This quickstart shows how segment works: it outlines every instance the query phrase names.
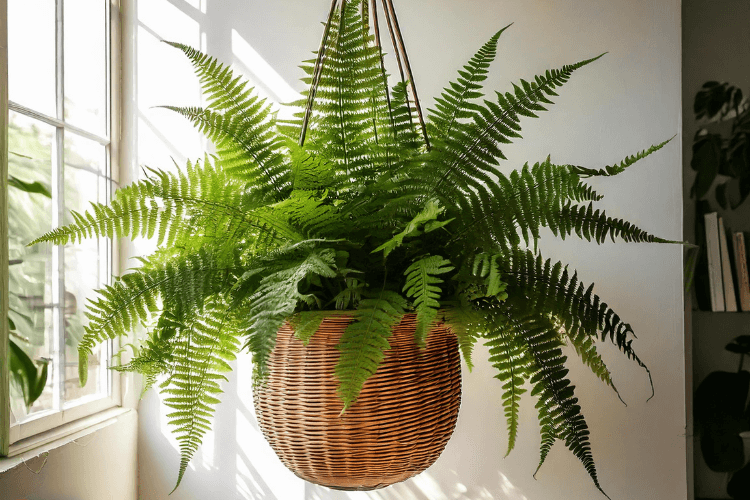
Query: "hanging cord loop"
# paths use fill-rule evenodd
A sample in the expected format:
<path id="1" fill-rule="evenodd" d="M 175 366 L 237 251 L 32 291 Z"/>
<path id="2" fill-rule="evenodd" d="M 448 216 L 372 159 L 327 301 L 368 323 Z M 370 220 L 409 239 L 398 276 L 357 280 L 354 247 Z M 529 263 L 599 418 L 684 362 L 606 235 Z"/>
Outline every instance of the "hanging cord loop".
<path id="1" fill-rule="evenodd" d="M 406 50 L 405 45 L 392 0 L 381 0 L 385 17 L 389 30 L 402 82 L 409 82 L 424 141 L 427 149 L 431 147 L 413 75 Z M 325 60 L 325 53 L 329 43 L 331 25 L 340 0 L 332 0 L 330 10 L 317 56 L 299 139 L 299 145 L 304 146 L 307 131 L 311 117 L 315 98 L 320 81 Z M 384 79 L 387 80 L 383 58 L 376 1 L 372 0 L 371 7 L 375 32 L 376 44 L 380 52 L 381 64 Z M 386 91 L 389 109 L 392 115 L 389 92 L 386 81 Z M 346 4 L 346 0 L 342 0 L 341 5 L 342 18 Z"/>
<path id="2" fill-rule="evenodd" d="M 313 104 L 321 76 L 323 66 L 323 62 L 328 40 L 330 33 L 330 29 L 338 2 L 338 0 L 332 0 L 332 3 L 317 56 L 310 90 L 308 98 L 299 141 L 300 146 L 304 145 L 307 130 L 311 116 Z"/>

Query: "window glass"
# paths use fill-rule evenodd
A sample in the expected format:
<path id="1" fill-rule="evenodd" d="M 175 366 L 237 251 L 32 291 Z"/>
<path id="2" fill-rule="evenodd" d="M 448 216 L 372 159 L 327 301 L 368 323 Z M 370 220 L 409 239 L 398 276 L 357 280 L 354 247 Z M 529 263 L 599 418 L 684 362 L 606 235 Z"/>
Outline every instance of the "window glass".
<path id="1" fill-rule="evenodd" d="M 77 346 L 84 333 L 84 326 L 89 322 L 84 313 L 87 300 L 95 298 L 96 290 L 107 284 L 109 251 L 107 238 L 92 239 L 66 246 L 64 250 L 65 288 L 65 400 L 70 401 L 106 390 L 106 346 L 99 346 L 89 358 L 89 370 L 87 386 L 80 387 L 78 372 L 78 355 Z M 72 223 L 71 210 L 81 213 L 89 209 L 92 202 L 107 203 L 106 180 L 106 149 L 98 143 L 68 132 L 65 137 L 65 165 L 64 169 L 65 207 L 64 224 Z"/>
<path id="2" fill-rule="evenodd" d="M 64 2 L 64 64 L 65 120 L 73 125 L 99 135 L 106 135 L 106 101 L 107 97 L 106 72 L 106 4 L 101 0 L 69 0 Z"/>
<path id="3" fill-rule="evenodd" d="M 11 111 L 9 115 L 9 180 L 8 195 L 10 308 L 9 315 L 15 326 L 14 341 L 33 359 L 53 359 L 54 312 L 55 308 L 53 293 L 54 279 L 51 245 L 26 246 L 29 242 L 52 228 L 54 199 L 38 192 L 27 192 L 24 185 L 34 191 L 34 186 L 41 187 L 48 195 L 52 195 L 52 175 L 55 152 L 55 128 L 33 119 Z M 42 395 L 27 413 L 21 395 L 14 395 L 12 409 L 15 419 L 19 420 L 28 414 L 53 409 L 52 377 L 48 377 L 48 383 Z M 54 371 L 50 365 L 49 374 Z"/>
<path id="4" fill-rule="evenodd" d="M 112 275 L 112 243 L 106 239 L 89 239 L 65 247 L 45 244 L 26 247 L 28 243 L 53 229 L 73 222 L 70 210 L 85 212 L 92 202 L 107 203 L 111 192 L 109 157 L 109 0 L 8 0 L 9 102 L 9 175 L 10 317 L 14 327 L 13 340 L 37 363 L 48 362 L 46 385 L 41 397 L 29 408 L 25 407 L 23 395 L 16 387 L 11 389 L 12 425 L 35 419 L 35 425 L 20 428 L 16 436 L 60 423 L 58 411 L 110 396 L 110 375 L 107 366 L 112 355 L 110 342 L 98 347 L 90 357 L 87 385 L 81 388 L 78 373 L 78 346 L 87 325 L 85 307 Z"/>
<path id="5" fill-rule="evenodd" d="M 49 116 L 56 117 L 56 87 L 55 0 L 8 0 L 8 42 L 9 100 Z"/>

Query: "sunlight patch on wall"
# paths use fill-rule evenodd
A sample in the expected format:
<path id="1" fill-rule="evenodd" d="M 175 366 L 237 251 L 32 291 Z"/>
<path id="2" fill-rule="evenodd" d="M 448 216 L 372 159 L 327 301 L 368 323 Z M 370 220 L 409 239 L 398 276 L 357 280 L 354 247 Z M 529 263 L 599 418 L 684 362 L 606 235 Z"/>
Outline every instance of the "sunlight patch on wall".
<path id="1" fill-rule="evenodd" d="M 418 487 L 420 491 L 424 493 L 425 496 L 431 500 L 449 500 L 442 487 L 430 474 L 425 472 L 418 475 L 412 478 L 411 482 Z"/>
<path id="2" fill-rule="evenodd" d="M 137 10 L 139 23 L 158 33 L 163 39 L 188 43 L 196 43 L 196 40 L 185 39 L 185 37 L 196 37 L 199 32 L 199 23 L 167 0 L 139 0 Z"/>
<path id="3" fill-rule="evenodd" d="M 265 59 L 233 28 L 232 33 L 232 52 L 234 56 L 233 69 L 244 75 L 255 88 L 261 96 L 268 98 L 276 104 L 288 103 L 300 98 L 300 94 L 293 89 Z M 274 106 L 279 110 L 279 118 L 284 119 L 291 118 L 294 111 L 287 107 Z"/>
<path id="4" fill-rule="evenodd" d="M 181 0 L 185 3 L 204 14 L 206 13 L 206 8 L 208 0 Z"/>
<path id="5" fill-rule="evenodd" d="M 252 402 L 252 368 L 251 357 L 248 353 L 239 354 L 235 367 L 238 382 L 237 389 L 238 402 L 236 413 L 236 482 L 238 491 L 242 492 L 244 498 L 292 499 L 303 498 L 305 483 L 285 467 L 268 444 L 258 428 Z"/>
<path id="6" fill-rule="evenodd" d="M 161 42 L 162 39 L 173 40 L 195 46 L 200 44 L 200 27 L 198 23 L 172 5 L 163 0 L 139 1 L 138 49 L 137 88 L 139 164 L 167 170 L 174 170 L 173 159 L 183 166 L 187 158 L 196 159 L 203 157 L 201 136 L 187 120 L 173 112 L 154 107 L 165 105 L 191 106 L 199 104 L 201 95 L 199 83 L 189 62 L 181 52 Z M 154 85 L 153 81 L 159 81 L 160 85 Z"/>
<path id="7" fill-rule="evenodd" d="M 507 500 L 528 500 L 526 496 L 515 486 L 511 482 L 508 477 L 503 474 L 502 472 L 498 472 L 500 480 L 500 488 L 504 495 Z"/>

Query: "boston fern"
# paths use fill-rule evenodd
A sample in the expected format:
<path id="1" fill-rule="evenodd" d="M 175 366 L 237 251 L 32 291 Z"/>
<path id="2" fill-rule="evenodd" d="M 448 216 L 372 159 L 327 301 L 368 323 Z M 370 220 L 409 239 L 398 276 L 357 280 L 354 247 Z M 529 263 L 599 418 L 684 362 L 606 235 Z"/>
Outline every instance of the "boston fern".
<path id="1" fill-rule="evenodd" d="M 132 362 L 116 369 L 143 373 L 149 386 L 163 375 L 161 386 L 182 454 L 178 484 L 209 426 L 229 365 L 242 348 L 252 352 L 256 383 L 262 383 L 278 329 L 289 321 L 303 342 L 308 342 L 330 310 L 345 310 L 355 319 L 339 340 L 340 360 L 336 368 L 342 412 L 356 403 L 360 390 L 384 358 L 392 328 L 407 313 L 416 312 L 416 344 L 423 346 L 434 323 L 443 321 L 454 330 L 467 365 L 476 341 L 486 342 L 504 392 L 502 399 L 509 429 L 509 453 L 517 438 L 520 397 L 530 386 L 541 427 L 541 466 L 554 442 L 560 440 L 580 459 L 599 490 L 587 425 L 568 377 L 562 348 L 568 344 L 600 379 L 614 389 L 612 378 L 596 349 L 596 341 L 609 339 L 629 358 L 646 368 L 631 346 L 632 329 L 564 264 L 544 259 L 536 249 L 542 226 L 561 238 L 573 235 L 597 243 L 616 238 L 631 242 L 666 242 L 594 206 L 603 197 L 584 181 L 591 176 L 614 176 L 665 145 L 667 141 L 602 169 L 552 163 L 550 157 L 506 174 L 500 169 L 504 145 L 520 138 L 521 117 L 538 117 L 573 73 L 598 57 L 546 72 L 484 101 L 481 90 L 503 29 L 487 42 L 448 85 L 429 114 L 423 134 L 405 81 L 389 90 L 380 54 L 357 2 L 351 2 L 333 17 L 323 71 L 316 79 L 315 60 L 304 63 L 308 83 L 316 82 L 305 141 L 299 141 L 305 112 L 283 123 L 243 80 L 213 58 L 183 44 L 171 43 L 193 63 L 207 97 L 206 107 L 168 107 L 186 117 L 215 144 L 216 154 L 172 172 L 149 170 L 145 179 L 119 190 L 110 206 L 96 205 L 69 224 L 36 240 L 62 245 L 95 236 L 156 238 L 159 247 L 137 268 L 105 287 L 89 305 L 87 332 L 79 347 L 81 381 L 85 384 L 87 356 L 98 342 L 128 334 L 141 322 L 150 329 Z"/>

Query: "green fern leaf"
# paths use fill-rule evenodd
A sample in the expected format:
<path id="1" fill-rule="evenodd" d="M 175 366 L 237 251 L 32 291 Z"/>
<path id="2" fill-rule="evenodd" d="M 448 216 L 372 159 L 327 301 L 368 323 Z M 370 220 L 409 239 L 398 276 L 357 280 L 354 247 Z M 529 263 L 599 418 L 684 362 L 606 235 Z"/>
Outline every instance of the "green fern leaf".
<path id="1" fill-rule="evenodd" d="M 486 345 L 489 349 L 490 355 L 489 360 L 497 371 L 495 377 L 503 383 L 503 393 L 502 398 L 508 431 L 508 444 L 506 455 L 507 457 L 515 446 L 518 433 L 519 422 L 520 398 L 527 391 L 523 386 L 528 377 L 529 364 L 524 346 L 502 318 L 491 314 L 487 324 L 488 328 Z"/>
<path id="2" fill-rule="evenodd" d="M 472 356 L 474 346 L 479 338 L 487 332 L 486 319 L 483 313 L 475 308 L 465 297 L 461 296 L 459 301 L 445 303 L 446 308 L 442 310 L 442 319 L 451 329 L 458 338 L 459 348 L 470 372 L 474 368 Z"/>
<path id="3" fill-rule="evenodd" d="M 523 339 L 531 363 L 530 372 L 530 382 L 533 388 L 531 394 L 540 397 L 537 406 L 543 434 L 538 471 L 544 462 L 552 443 L 551 438 L 562 440 L 570 451 L 581 461 L 598 490 L 607 496 L 601 487 L 591 451 L 588 427 L 574 392 L 575 388 L 566 377 L 568 371 L 564 365 L 567 358 L 561 353 L 563 344 L 558 333 L 552 324 L 538 317 L 531 317 L 522 322 L 515 321 L 516 334 Z"/>
<path id="4" fill-rule="evenodd" d="M 84 336 L 78 345 L 80 382 L 82 386 L 86 384 L 88 372 L 87 367 L 88 355 L 93 352 L 95 346 L 107 339 L 128 335 L 139 322 L 147 320 L 159 310 L 159 298 L 175 308 L 171 310 L 179 321 L 182 314 L 191 314 L 195 311 L 202 311 L 205 298 L 220 290 L 223 279 L 227 272 L 231 271 L 234 263 L 222 263 L 217 261 L 214 255 L 204 248 L 193 254 L 184 255 L 180 254 L 168 260 L 145 266 L 135 272 L 124 275 L 112 284 L 100 290 L 100 298 L 91 300 L 88 305 L 86 314 L 89 320 Z"/>
<path id="5" fill-rule="evenodd" d="M 222 391 L 219 382 L 227 380 L 223 373 L 231 370 L 229 363 L 234 360 L 240 346 L 239 333 L 232 328 L 229 312 L 226 306 L 214 301 L 191 323 L 189 328 L 183 330 L 175 342 L 174 353 L 175 366 L 167 387 L 162 390 L 165 404 L 174 410 L 167 417 L 179 444 L 181 457 L 179 471 L 175 489 L 179 486 L 190 460 L 200 445 L 202 438 L 210 429 L 210 419 L 213 415 L 213 407 L 220 402 L 218 398 Z"/>
<path id="6" fill-rule="evenodd" d="M 240 236 L 253 225 L 253 221 L 246 215 L 246 211 L 257 207 L 257 203 L 244 193 L 242 184 L 228 177 L 224 171 L 207 161 L 194 163 L 188 162 L 186 168 L 175 173 L 151 170 L 152 176 L 117 191 L 115 197 L 109 206 L 93 203 L 90 211 L 83 214 L 71 212 L 75 223 L 55 229 L 33 241 L 29 245 L 45 242 L 61 245 L 78 242 L 86 238 L 101 237 L 157 238 L 157 245 L 173 245 L 181 233 L 193 233 L 196 226 L 201 226 L 204 235 L 224 234 L 239 231 Z"/>
<path id="7" fill-rule="evenodd" d="M 620 174 L 632 165 L 644 158 L 661 149 L 675 138 L 673 137 L 661 143 L 653 145 L 649 148 L 627 157 L 622 162 L 610 166 L 606 166 L 602 169 L 592 169 L 579 166 L 570 165 L 568 166 L 572 172 L 576 173 L 582 177 L 603 176 L 612 176 Z"/>
<path id="8" fill-rule="evenodd" d="M 331 311 L 304 311 L 296 314 L 289 319 L 290 323 L 297 338 L 306 346 L 307 346 L 322 323 L 327 318 L 332 317 Z"/>
<path id="9" fill-rule="evenodd" d="M 435 110 L 430 110 L 428 131 L 434 140 L 450 134 L 457 121 L 472 118 L 473 114 L 469 111 L 475 109 L 469 104 L 473 100 L 483 97 L 481 82 L 485 81 L 489 72 L 489 68 L 496 56 L 498 40 L 504 31 L 512 25 L 508 24 L 489 39 L 459 72 L 458 81 L 452 81 L 443 91 L 440 97 L 436 99 Z"/>
<path id="10" fill-rule="evenodd" d="M 514 85 L 514 92 L 496 93 L 497 102 L 485 100 L 483 106 L 478 105 L 472 114 L 473 122 L 465 124 L 456 124 L 454 133 L 443 142 L 435 145 L 426 164 L 427 169 L 420 177 L 420 181 L 428 182 L 431 187 L 430 195 L 437 195 L 444 203 L 456 194 L 455 189 L 464 190 L 470 187 L 478 187 L 484 184 L 495 185 L 493 177 L 498 174 L 497 161 L 506 158 L 498 145 L 508 143 L 515 137 L 520 137 L 520 116 L 536 117 L 537 112 L 547 110 L 543 105 L 552 103 L 547 96 L 556 96 L 555 89 L 567 82 L 574 71 L 597 60 L 601 55 L 560 69 L 547 71 L 544 75 L 536 76 L 532 83 L 521 79 L 520 86 Z"/>
<path id="11" fill-rule="evenodd" d="M 382 251 L 385 258 L 394 250 L 403 244 L 405 238 L 418 236 L 424 232 L 430 232 L 445 226 L 453 220 L 441 221 L 437 220 L 443 210 L 435 200 L 429 200 L 425 205 L 424 209 L 415 216 L 406 226 L 403 230 L 384 243 L 373 250 L 374 253 Z"/>
<path id="12" fill-rule="evenodd" d="M 374 298 L 363 299 L 354 315 L 354 322 L 348 326 L 341 338 L 338 348 L 341 352 L 341 357 L 335 368 L 335 373 L 340 382 L 339 395 L 344 405 L 342 413 L 355 403 L 366 380 L 373 375 L 384 358 L 384 351 L 389 349 L 388 339 L 391 335 L 391 328 L 398 323 L 404 314 L 404 309 L 407 305 L 405 300 L 399 293 L 384 290 Z"/>
<path id="13" fill-rule="evenodd" d="M 256 290 L 250 297 L 250 307 L 247 322 L 248 338 L 246 345 L 253 354 L 255 383 L 259 382 L 267 376 L 267 363 L 274 346 L 277 332 L 286 320 L 294 314 L 298 302 L 306 303 L 310 306 L 320 306 L 317 298 L 312 294 L 303 294 L 298 291 L 300 283 L 311 276 L 336 277 L 335 264 L 336 255 L 334 250 L 311 247 L 296 247 L 299 251 L 290 255 L 284 259 L 278 258 L 261 268 L 262 278 Z"/>
<path id="14" fill-rule="evenodd" d="M 500 261 L 505 276 L 509 284 L 508 290 L 509 296 L 506 302 L 517 311 L 522 311 L 524 315 L 535 314 L 545 314 L 554 318 L 562 332 L 576 343 L 582 344 L 581 335 L 596 337 L 601 331 L 601 340 L 608 339 L 614 344 L 630 359 L 634 361 L 646 371 L 651 383 L 651 375 L 649 370 L 632 348 L 632 327 L 621 320 L 617 314 L 593 292 L 593 284 L 586 288 L 579 280 L 575 273 L 571 276 L 566 268 L 559 262 L 552 264 L 551 260 L 544 261 L 540 254 L 534 254 L 527 250 L 518 250 Z"/>
<path id="15" fill-rule="evenodd" d="M 578 237 L 601 244 L 606 241 L 608 235 L 614 243 L 616 236 L 627 242 L 670 243 L 680 243 L 655 236 L 622 219 L 609 218 L 603 210 L 595 210 L 590 202 L 587 206 L 567 205 L 557 214 L 558 220 L 557 229 L 552 231 L 555 235 L 559 235 L 563 238 L 575 231 Z"/>
<path id="16" fill-rule="evenodd" d="M 439 285 L 444 281 L 436 276 L 447 273 L 454 269 L 449 260 L 441 256 L 426 256 L 416 261 L 406 269 L 404 273 L 407 278 L 403 290 L 408 298 L 412 298 L 417 314 L 417 321 L 415 333 L 415 340 L 418 346 L 422 348 L 426 347 L 426 338 L 437 316 L 440 305 L 439 301 L 441 292 Z"/>

